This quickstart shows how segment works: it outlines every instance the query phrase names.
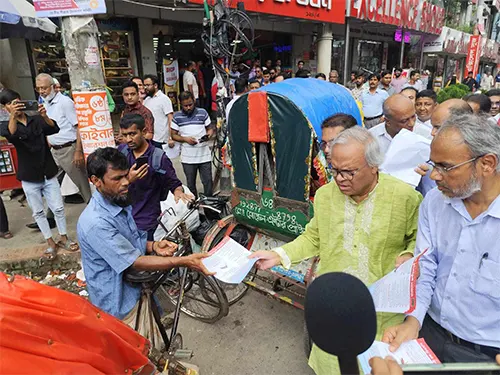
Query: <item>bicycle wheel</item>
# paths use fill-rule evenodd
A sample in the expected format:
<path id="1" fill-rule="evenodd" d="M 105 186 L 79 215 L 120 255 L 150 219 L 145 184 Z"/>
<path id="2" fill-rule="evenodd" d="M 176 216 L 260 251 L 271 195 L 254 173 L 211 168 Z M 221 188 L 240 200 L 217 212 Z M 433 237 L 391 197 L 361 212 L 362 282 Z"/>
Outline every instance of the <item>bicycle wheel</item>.
<path id="1" fill-rule="evenodd" d="M 250 287 L 243 282 L 239 284 L 230 284 L 219 281 L 217 282 L 226 295 L 230 306 L 242 299 Z M 247 246 L 253 234 L 248 228 L 241 224 L 237 224 L 229 236 L 244 247 Z M 216 246 L 224 237 L 227 228 L 222 228 L 214 237 L 213 241 L 209 246 L 210 249 Z M 254 266 L 247 276 L 244 281 L 249 280 L 253 280 L 256 270 Z M 205 295 L 205 298 L 209 299 L 211 295 Z"/>
<path id="2" fill-rule="evenodd" d="M 228 314 L 229 306 L 226 296 L 213 277 L 209 277 L 191 270 L 187 270 L 191 275 L 190 279 L 192 282 L 189 288 L 184 287 L 184 294 L 181 307 L 181 311 L 190 316 L 198 320 L 208 323 L 213 323 L 219 320 Z M 178 294 L 180 291 L 180 277 L 176 280 L 167 280 L 163 285 L 159 287 L 157 292 L 159 296 L 162 305 L 162 300 L 167 299 L 175 306 L 177 305 Z M 206 294 L 211 297 L 209 299 L 205 298 Z M 187 272 L 184 268 L 181 272 Z"/>

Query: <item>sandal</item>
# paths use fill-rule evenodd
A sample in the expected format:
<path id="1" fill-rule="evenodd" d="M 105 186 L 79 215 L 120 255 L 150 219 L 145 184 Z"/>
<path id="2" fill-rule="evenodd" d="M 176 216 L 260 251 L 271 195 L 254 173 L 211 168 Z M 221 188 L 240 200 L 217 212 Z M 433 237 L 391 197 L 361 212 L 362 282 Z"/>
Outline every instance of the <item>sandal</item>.
<path id="1" fill-rule="evenodd" d="M 9 231 L 1 233 L 0 234 L 0 238 L 7 239 L 11 239 L 13 236 L 11 232 Z"/>
<path id="2" fill-rule="evenodd" d="M 57 246 L 62 248 L 68 251 L 73 252 L 80 250 L 78 243 L 77 243 L 73 241 L 68 238 L 69 239 L 65 242 L 62 241 L 64 240 L 60 240 L 57 242 Z"/>
<path id="3" fill-rule="evenodd" d="M 56 257 L 57 253 L 55 249 L 51 247 L 48 247 L 44 252 L 44 257 L 49 260 L 53 260 Z"/>

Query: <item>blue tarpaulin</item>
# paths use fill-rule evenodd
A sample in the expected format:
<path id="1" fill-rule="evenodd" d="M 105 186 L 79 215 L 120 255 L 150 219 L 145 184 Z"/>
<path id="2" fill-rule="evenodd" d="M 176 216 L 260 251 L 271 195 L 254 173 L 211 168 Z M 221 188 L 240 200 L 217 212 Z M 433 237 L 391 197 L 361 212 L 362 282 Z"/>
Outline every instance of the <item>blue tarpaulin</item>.
<path id="1" fill-rule="evenodd" d="M 356 102 L 348 90 L 343 86 L 318 79 L 308 78 L 293 78 L 278 83 L 274 83 L 261 88 L 257 91 L 264 91 L 285 97 L 292 102 L 301 110 L 312 125 L 319 139 L 321 139 L 321 123 L 327 118 L 338 113 L 345 113 L 354 116 L 359 124 L 362 124 L 361 114 Z"/>

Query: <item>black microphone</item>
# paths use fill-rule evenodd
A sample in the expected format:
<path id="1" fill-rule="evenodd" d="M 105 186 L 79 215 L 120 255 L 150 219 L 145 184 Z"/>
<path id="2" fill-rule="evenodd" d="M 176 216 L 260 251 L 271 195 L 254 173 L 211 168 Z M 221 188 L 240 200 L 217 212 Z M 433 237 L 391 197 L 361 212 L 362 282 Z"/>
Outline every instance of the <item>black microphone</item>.
<path id="1" fill-rule="evenodd" d="M 305 304 L 305 315 L 306 325 L 312 340 L 319 348 L 328 353 L 338 357 L 341 375 L 359 375 L 357 356 L 367 350 L 372 344 L 376 335 L 377 325 L 375 308 L 372 296 L 362 281 L 348 274 L 335 272 L 323 274 L 313 281 L 307 290 Z"/>

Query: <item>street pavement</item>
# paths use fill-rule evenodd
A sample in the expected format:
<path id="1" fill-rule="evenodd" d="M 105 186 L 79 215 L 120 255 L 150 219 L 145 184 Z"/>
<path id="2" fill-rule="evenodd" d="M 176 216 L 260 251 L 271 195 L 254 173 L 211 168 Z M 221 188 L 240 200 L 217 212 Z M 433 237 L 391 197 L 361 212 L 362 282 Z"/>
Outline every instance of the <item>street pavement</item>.
<path id="1" fill-rule="evenodd" d="M 185 347 L 194 351 L 194 356 L 191 362 L 199 366 L 202 375 L 227 375 L 231 374 L 246 375 L 274 374 L 279 375 L 312 375 L 312 370 L 308 367 L 303 347 L 303 313 L 304 312 L 250 289 L 241 301 L 230 307 L 229 315 L 214 324 L 202 323 L 182 314 L 179 331 L 183 337 Z M 5 202 L 11 231 L 15 237 L 7 241 L 0 238 L 0 261 L 34 258 L 40 257 L 46 247 L 45 242 L 40 232 L 26 228 L 25 224 L 33 221 L 30 208 L 26 205 L 22 207 L 17 198 Z M 84 204 L 65 204 L 69 236 L 76 240 L 76 224 L 79 216 L 85 207 Z M 184 176 L 180 163 L 175 160 L 174 165 L 180 178 L 184 183 Z M 52 233 L 58 234 L 55 228 Z M 202 191 L 201 185 L 197 188 Z"/>

